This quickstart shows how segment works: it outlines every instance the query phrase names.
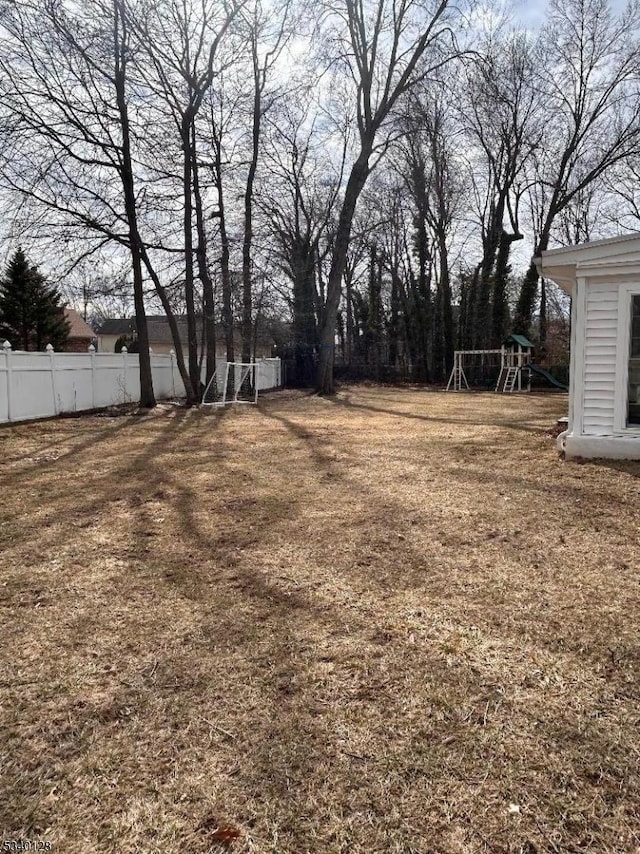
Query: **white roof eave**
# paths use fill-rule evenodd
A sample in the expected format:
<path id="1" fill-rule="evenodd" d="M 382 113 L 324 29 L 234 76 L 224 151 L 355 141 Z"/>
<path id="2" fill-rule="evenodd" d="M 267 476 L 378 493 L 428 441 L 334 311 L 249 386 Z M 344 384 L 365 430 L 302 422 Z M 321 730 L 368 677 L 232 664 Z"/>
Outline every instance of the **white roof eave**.
<path id="1" fill-rule="evenodd" d="M 619 277 L 625 274 L 634 273 L 640 266 L 640 232 L 634 232 L 629 234 L 574 246 L 544 251 L 540 258 L 534 259 L 538 270 L 541 275 L 554 281 L 570 296 L 574 291 L 577 275 L 592 276 L 608 276 Z"/>
<path id="2" fill-rule="evenodd" d="M 537 268 L 540 275 L 553 281 L 563 290 L 569 295 L 572 295 L 575 287 L 576 277 L 576 263 L 559 265 L 547 263 L 543 252 L 543 258 L 538 258 L 534 259 Z"/>

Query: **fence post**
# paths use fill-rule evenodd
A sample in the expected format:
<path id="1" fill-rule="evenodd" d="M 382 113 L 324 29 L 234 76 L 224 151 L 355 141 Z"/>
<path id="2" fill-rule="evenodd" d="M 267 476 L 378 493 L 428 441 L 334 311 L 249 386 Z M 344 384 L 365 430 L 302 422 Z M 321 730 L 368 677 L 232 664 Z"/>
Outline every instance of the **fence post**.
<path id="1" fill-rule="evenodd" d="M 175 358 L 175 350 L 171 348 L 170 353 L 171 376 L 172 386 L 172 397 L 176 397 L 175 386 L 174 368 Z"/>
<path id="2" fill-rule="evenodd" d="M 5 357 L 7 381 L 7 417 L 9 422 L 12 421 L 12 380 L 11 349 L 11 345 L 9 341 L 5 340 L 2 346 Z"/>
<path id="3" fill-rule="evenodd" d="M 92 402 L 92 409 L 96 408 L 96 401 L 95 365 L 95 354 L 96 350 L 95 346 L 91 343 L 88 348 L 88 351 L 90 355 L 91 367 L 91 380 Z"/>
<path id="4" fill-rule="evenodd" d="M 123 357 L 123 403 L 127 403 L 127 360 L 128 348 L 124 345 L 121 350 L 121 353 Z"/>
<path id="5" fill-rule="evenodd" d="M 53 402 L 54 414 L 58 416 L 59 412 L 55 364 L 55 354 L 53 346 L 49 342 L 45 348 L 50 358 L 51 386 L 52 386 Z"/>

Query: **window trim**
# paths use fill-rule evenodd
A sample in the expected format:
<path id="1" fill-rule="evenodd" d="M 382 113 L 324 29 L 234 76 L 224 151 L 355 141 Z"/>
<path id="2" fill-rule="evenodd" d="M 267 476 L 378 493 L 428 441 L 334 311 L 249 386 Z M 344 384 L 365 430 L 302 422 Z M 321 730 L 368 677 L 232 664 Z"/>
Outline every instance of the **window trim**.
<path id="1" fill-rule="evenodd" d="M 619 289 L 618 308 L 616 370 L 616 382 L 614 402 L 614 432 L 632 436 L 640 436 L 640 425 L 627 426 L 628 408 L 628 390 L 631 326 L 632 297 L 640 295 L 640 283 L 622 284 Z"/>

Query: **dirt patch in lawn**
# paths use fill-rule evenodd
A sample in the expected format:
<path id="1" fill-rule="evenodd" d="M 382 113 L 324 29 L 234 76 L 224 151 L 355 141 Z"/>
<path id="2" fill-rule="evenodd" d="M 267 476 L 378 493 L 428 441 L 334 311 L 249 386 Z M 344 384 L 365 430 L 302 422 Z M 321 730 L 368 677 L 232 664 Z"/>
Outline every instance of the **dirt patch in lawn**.
<path id="1" fill-rule="evenodd" d="M 640 846 L 639 732 L 640 464 L 562 463 L 547 432 L 564 413 L 567 397 L 441 394 L 352 386 L 331 399 L 275 394 L 259 406 L 201 412 L 169 407 L 133 418 L 50 421 L 0 430 L 2 642 L 0 824 L 4 839 L 47 840 L 55 851 L 173 852 L 421 852 L 636 852 Z"/>

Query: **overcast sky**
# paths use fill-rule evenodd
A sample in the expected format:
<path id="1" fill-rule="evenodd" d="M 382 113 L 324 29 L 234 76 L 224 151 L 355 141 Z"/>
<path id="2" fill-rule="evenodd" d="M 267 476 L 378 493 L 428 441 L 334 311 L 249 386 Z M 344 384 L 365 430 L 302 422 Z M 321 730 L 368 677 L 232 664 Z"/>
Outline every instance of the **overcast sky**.
<path id="1" fill-rule="evenodd" d="M 530 29 L 534 29 L 540 26 L 544 23 L 547 4 L 547 0 L 513 0 L 514 19 L 514 23 L 522 25 Z M 626 6 L 626 0 L 609 0 L 612 11 L 617 14 L 621 12 Z"/>

